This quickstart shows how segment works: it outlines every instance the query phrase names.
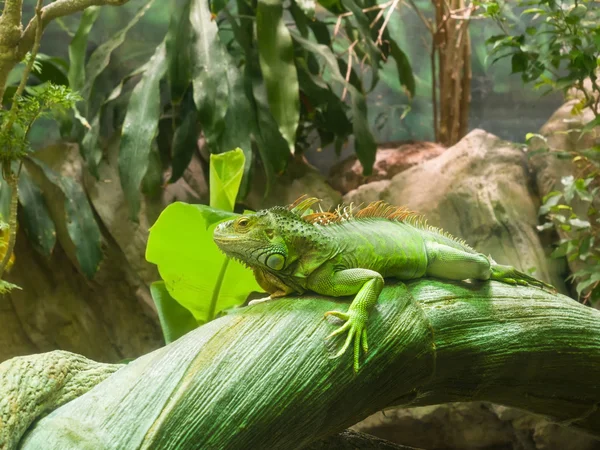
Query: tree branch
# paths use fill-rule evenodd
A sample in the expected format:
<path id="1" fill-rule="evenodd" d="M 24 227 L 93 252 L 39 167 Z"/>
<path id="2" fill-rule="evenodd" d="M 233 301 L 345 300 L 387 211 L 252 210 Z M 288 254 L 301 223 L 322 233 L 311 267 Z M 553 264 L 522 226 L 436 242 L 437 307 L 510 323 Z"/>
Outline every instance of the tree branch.
<path id="1" fill-rule="evenodd" d="M 541 413 L 600 437 L 600 311 L 582 305 L 569 298 L 529 287 L 515 287 L 496 282 L 454 283 L 425 279 L 406 284 L 386 285 L 369 320 L 370 351 L 357 375 L 352 372 L 352 352 L 332 360 L 344 338 L 330 342 L 324 339 L 336 325 L 322 316 L 331 309 L 347 310 L 348 301 L 313 297 L 283 299 L 242 309 L 204 325 L 170 345 L 135 360 L 87 393 L 36 422 L 18 448 L 28 449 L 139 448 L 185 449 L 200 448 L 302 448 L 340 431 L 379 410 L 394 405 L 413 406 L 448 402 L 485 400 Z"/>
<path id="2" fill-rule="evenodd" d="M 0 16 L 0 46 L 5 47 L 14 47 L 20 39 L 22 28 L 22 0 L 5 0 L 2 16 Z"/>
<path id="3" fill-rule="evenodd" d="M 48 25 L 48 23 L 57 18 L 73 14 L 92 6 L 104 6 L 102 5 L 119 6 L 128 2 L 130 0 L 57 0 L 42 9 L 42 28 Z M 35 18 L 28 23 L 21 40 L 19 44 L 19 55 L 24 56 L 31 48 L 34 42 L 37 25 Z"/>

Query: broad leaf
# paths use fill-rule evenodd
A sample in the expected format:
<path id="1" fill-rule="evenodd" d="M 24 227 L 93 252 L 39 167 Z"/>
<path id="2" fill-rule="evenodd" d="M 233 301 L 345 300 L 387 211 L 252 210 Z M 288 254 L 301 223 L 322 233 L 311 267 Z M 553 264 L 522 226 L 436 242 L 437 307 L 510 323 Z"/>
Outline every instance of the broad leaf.
<path id="1" fill-rule="evenodd" d="M 78 91 L 82 89 L 85 83 L 85 59 L 87 50 L 88 38 L 90 31 L 100 12 L 100 6 L 93 6 L 84 10 L 80 20 L 79 26 L 69 46 L 69 65 L 68 78 L 71 89 Z"/>
<path id="2" fill-rule="evenodd" d="M 100 162 L 102 155 L 102 150 L 98 143 L 100 128 L 100 112 L 91 120 L 90 127 L 84 135 L 80 145 L 80 151 L 86 163 L 86 164 L 92 175 L 98 178 L 98 163 Z"/>
<path id="3" fill-rule="evenodd" d="M 400 82 L 408 92 L 410 97 L 414 97 L 415 93 L 415 80 L 413 71 L 407 56 L 400 48 L 394 40 L 390 39 L 389 41 L 390 49 L 390 55 L 394 58 L 396 65 Z"/>
<path id="4" fill-rule="evenodd" d="M 227 211 L 233 211 L 237 195 L 244 171 L 245 159 L 243 151 L 238 148 L 234 150 L 216 155 L 214 154 L 210 156 L 210 205 L 214 208 Z"/>
<path id="5" fill-rule="evenodd" d="M 256 24 L 260 67 L 266 87 L 270 109 L 281 133 L 288 143 L 290 152 L 294 153 L 297 129 L 299 120 L 299 87 L 294 58 L 293 44 L 289 30 L 283 19 L 283 6 L 281 0 L 258 0 Z"/>
<path id="6" fill-rule="evenodd" d="M 46 202 L 40 189 L 31 178 L 26 169 L 22 168 L 18 183 L 19 193 L 19 201 L 22 208 L 19 222 L 23 227 L 30 241 L 36 250 L 45 256 L 50 256 L 54 248 L 56 241 L 56 236 L 55 225 L 51 217 L 47 208 Z"/>
<path id="7" fill-rule="evenodd" d="M 129 30 L 139 21 L 154 2 L 154 0 L 148 0 L 146 4 L 142 6 L 126 26 L 117 32 L 108 40 L 99 46 L 91 55 L 86 67 L 86 77 L 85 82 L 81 90 L 82 97 L 87 100 L 89 97 L 96 79 L 100 74 L 108 65 L 113 51 L 123 43 Z"/>
<path id="8" fill-rule="evenodd" d="M 194 99 L 206 141 L 212 152 L 218 138 L 224 129 L 229 97 L 228 67 L 231 63 L 230 58 L 219 38 L 217 23 L 213 19 L 206 0 L 192 0 L 190 19 L 194 36 L 192 51 L 193 66 L 192 70 Z"/>
<path id="9" fill-rule="evenodd" d="M 211 221 L 223 219 L 223 212 L 217 213 L 210 207 L 203 205 L 193 205 L 177 202 L 167 206 L 150 230 L 146 254 L 146 259 L 156 265 L 170 295 L 191 312 L 197 321 L 203 323 L 213 319 L 221 311 L 243 304 L 251 291 L 263 291 L 257 284 L 251 271 L 235 261 L 227 259 L 219 250 L 213 240 L 212 233 L 217 224 Z M 234 218 L 236 214 L 230 213 L 229 218 Z"/>
<path id="10" fill-rule="evenodd" d="M 40 168 L 48 180 L 62 191 L 65 197 L 65 220 L 69 236 L 75 247 L 77 260 L 83 273 L 91 280 L 96 272 L 102 259 L 101 242 L 101 233 L 88 199 L 80 184 L 71 178 L 59 175 L 44 163 L 33 158 L 28 159 Z"/>
<path id="11" fill-rule="evenodd" d="M 244 153 L 245 158 L 244 175 L 240 188 L 239 197 L 244 199 L 249 189 L 250 171 L 252 164 L 253 156 L 251 136 L 256 134 L 256 124 L 252 119 L 255 113 L 246 92 L 244 74 L 230 61 L 227 72 L 227 81 L 229 93 L 228 104 L 229 104 L 225 120 L 227 126 L 223 131 L 219 138 L 215 147 L 215 153 L 225 152 L 235 148 L 241 148 Z"/>
<path id="12" fill-rule="evenodd" d="M 148 156 L 150 152 L 152 142 L 157 134 L 158 122 L 160 115 L 160 94 L 159 83 L 166 70 L 166 55 L 164 42 L 157 49 L 149 64 L 149 68 L 144 74 L 132 92 L 122 130 L 119 158 L 119 173 L 122 187 L 129 205 L 132 220 L 137 221 L 140 205 L 140 186 L 148 167 Z"/>
<path id="13" fill-rule="evenodd" d="M 198 327 L 198 324 L 193 315 L 170 295 L 165 285 L 164 281 L 158 281 L 151 284 L 150 291 L 155 304 L 166 344 L 173 342 L 182 336 Z"/>
<path id="14" fill-rule="evenodd" d="M 267 95 L 260 70 L 254 59 L 246 67 L 246 78 L 251 80 L 257 129 L 256 137 L 258 150 L 265 168 L 267 181 L 266 192 L 270 190 L 274 174 L 280 174 L 286 169 L 290 155 L 287 141 L 282 135 L 268 105 Z"/>
<path id="15" fill-rule="evenodd" d="M 168 78 L 171 94 L 171 101 L 177 105 L 182 99 L 190 84 L 192 69 L 190 46 L 191 34 L 190 13 L 191 1 L 186 1 L 184 7 L 179 11 L 177 10 L 178 6 L 177 0 L 172 0 L 171 5 L 171 16 L 168 33 L 166 39 L 166 46 L 168 65 Z"/>
<path id="16" fill-rule="evenodd" d="M 194 153 L 198 147 L 198 137 L 200 133 L 200 129 L 198 125 L 198 116 L 193 102 L 186 99 L 192 96 L 188 94 L 182 104 L 183 110 L 181 114 L 184 119 L 175 131 L 172 142 L 172 174 L 169 182 L 172 183 L 176 181 L 181 177 L 188 166 Z"/>

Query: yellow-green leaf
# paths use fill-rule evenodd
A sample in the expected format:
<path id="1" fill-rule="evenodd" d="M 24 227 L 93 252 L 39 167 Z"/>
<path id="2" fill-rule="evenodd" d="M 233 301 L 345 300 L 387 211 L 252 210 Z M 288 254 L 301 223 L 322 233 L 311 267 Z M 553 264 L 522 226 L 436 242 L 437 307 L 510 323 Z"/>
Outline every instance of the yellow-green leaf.
<path id="1" fill-rule="evenodd" d="M 227 211 L 233 211 L 237 195 L 244 171 L 245 158 L 242 150 L 238 148 L 234 150 L 216 155 L 210 155 L 210 203 L 211 207 Z"/>

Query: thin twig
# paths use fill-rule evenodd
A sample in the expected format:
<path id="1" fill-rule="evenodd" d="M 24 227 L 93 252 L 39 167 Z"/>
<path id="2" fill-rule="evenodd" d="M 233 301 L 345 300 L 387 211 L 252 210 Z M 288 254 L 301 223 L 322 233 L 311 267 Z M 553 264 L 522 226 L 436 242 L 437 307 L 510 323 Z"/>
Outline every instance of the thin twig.
<path id="1" fill-rule="evenodd" d="M 413 9 L 417 14 L 430 33 L 433 34 L 435 33 L 432 22 L 424 16 L 420 10 L 414 2 L 414 0 L 408 0 L 409 3 Z"/>
<path id="2" fill-rule="evenodd" d="M 352 67 L 352 56 L 354 52 L 353 50 L 354 46 L 358 43 L 358 40 L 356 40 L 349 46 L 348 51 L 348 65 L 345 78 L 346 82 L 346 84 L 344 87 L 342 94 L 341 100 L 344 101 L 347 94 L 347 84 L 349 83 Z"/>
<path id="3" fill-rule="evenodd" d="M 385 30 L 387 26 L 392 14 L 395 10 L 399 2 L 399 0 L 393 0 L 393 2 L 387 14 L 383 24 L 379 31 L 378 37 L 376 42 L 380 45 L 382 44 L 382 37 Z"/>

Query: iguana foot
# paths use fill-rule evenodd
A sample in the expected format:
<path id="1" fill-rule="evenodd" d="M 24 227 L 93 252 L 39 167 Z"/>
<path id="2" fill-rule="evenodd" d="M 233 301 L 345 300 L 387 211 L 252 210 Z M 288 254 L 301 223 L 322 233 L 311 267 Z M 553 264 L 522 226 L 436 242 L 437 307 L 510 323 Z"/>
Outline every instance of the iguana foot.
<path id="1" fill-rule="evenodd" d="M 492 265 L 491 270 L 491 275 L 490 279 L 514 285 L 533 286 L 540 288 L 545 288 L 554 292 L 557 290 L 551 285 L 519 271 L 512 266 L 498 265 Z"/>
<path id="2" fill-rule="evenodd" d="M 329 311 L 325 313 L 325 316 L 331 315 L 347 322 L 325 338 L 328 339 L 344 333 L 348 332 L 346 340 L 342 348 L 336 354 L 333 358 L 337 358 L 344 354 L 350 345 L 354 342 L 354 371 L 358 372 L 359 368 L 361 348 L 366 353 L 368 349 L 366 322 L 368 318 L 368 314 L 362 314 L 359 312 L 350 310 L 346 313 L 335 311 Z"/>

